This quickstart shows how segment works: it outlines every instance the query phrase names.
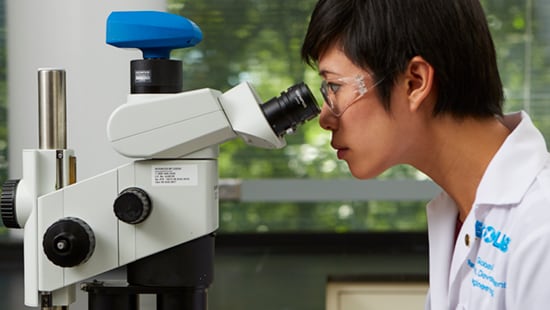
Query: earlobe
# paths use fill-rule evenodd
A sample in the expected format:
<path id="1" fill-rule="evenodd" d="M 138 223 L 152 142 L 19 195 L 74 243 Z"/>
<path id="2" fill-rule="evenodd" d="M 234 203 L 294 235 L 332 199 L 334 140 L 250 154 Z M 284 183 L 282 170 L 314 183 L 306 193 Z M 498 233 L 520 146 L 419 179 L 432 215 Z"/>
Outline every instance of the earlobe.
<path id="1" fill-rule="evenodd" d="M 409 102 L 409 107 L 411 111 L 418 111 L 433 91 L 434 75 L 434 70 L 430 63 L 429 63 L 420 56 L 415 56 L 410 61 L 406 71 L 407 83 L 407 91 Z"/>

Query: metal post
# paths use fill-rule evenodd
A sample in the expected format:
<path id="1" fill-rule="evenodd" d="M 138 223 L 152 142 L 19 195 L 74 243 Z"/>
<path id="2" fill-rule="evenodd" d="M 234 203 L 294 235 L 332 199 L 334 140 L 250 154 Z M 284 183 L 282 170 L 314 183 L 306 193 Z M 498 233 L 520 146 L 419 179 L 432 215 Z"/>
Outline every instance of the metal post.
<path id="1" fill-rule="evenodd" d="M 65 70 L 61 69 L 39 69 L 38 74 L 39 92 L 38 90 L 39 102 L 39 149 L 65 149 L 67 144 L 66 123 L 66 77 Z"/>

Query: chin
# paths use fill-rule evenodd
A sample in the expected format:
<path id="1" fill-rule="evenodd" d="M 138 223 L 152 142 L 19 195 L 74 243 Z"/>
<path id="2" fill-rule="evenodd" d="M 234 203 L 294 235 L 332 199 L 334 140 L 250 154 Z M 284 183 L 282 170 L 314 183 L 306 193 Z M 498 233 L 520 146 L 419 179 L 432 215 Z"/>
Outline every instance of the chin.
<path id="1" fill-rule="evenodd" d="M 379 176 L 384 170 L 363 169 L 358 169 L 348 165 L 349 168 L 351 173 L 355 178 L 363 180 L 375 178 Z"/>

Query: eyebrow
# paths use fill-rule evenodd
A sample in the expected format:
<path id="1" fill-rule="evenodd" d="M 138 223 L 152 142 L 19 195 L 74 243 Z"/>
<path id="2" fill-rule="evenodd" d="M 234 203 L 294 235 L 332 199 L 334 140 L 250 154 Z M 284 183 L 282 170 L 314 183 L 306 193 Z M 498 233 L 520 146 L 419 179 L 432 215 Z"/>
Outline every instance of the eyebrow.
<path id="1" fill-rule="evenodd" d="M 339 75 L 338 73 L 328 70 L 324 69 L 319 71 L 319 75 L 325 77 L 329 74 Z"/>

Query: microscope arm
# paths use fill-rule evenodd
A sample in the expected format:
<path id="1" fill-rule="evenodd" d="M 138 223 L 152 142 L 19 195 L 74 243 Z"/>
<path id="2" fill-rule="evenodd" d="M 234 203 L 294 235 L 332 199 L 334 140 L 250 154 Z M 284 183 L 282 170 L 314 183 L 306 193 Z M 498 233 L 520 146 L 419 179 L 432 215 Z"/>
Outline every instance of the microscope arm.
<path id="1" fill-rule="evenodd" d="M 38 246 L 38 291 L 53 291 L 84 280 L 158 252 L 211 233 L 218 228 L 217 191 L 217 167 L 215 159 L 198 159 L 194 160 L 144 160 L 136 161 L 48 194 L 39 197 L 37 210 Z M 80 256 L 85 259 L 67 264 L 66 253 L 50 256 L 44 253 L 47 247 L 55 247 L 57 242 L 48 241 L 49 232 L 61 219 L 78 219 L 93 229 L 89 237 L 94 245 L 90 252 Z M 144 213 L 139 223 L 124 222 L 128 215 L 118 213 L 137 209 Z M 133 199 L 141 201 L 132 207 L 122 205 L 117 211 L 117 205 Z M 130 189 L 143 191 L 139 193 L 133 192 L 131 199 L 122 193 Z M 36 296 L 36 290 L 27 292 L 31 296 Z M 30 288 L 36 287 L 29 282 Z M 80 244 L 88 240 L 79 240 Z"/>

